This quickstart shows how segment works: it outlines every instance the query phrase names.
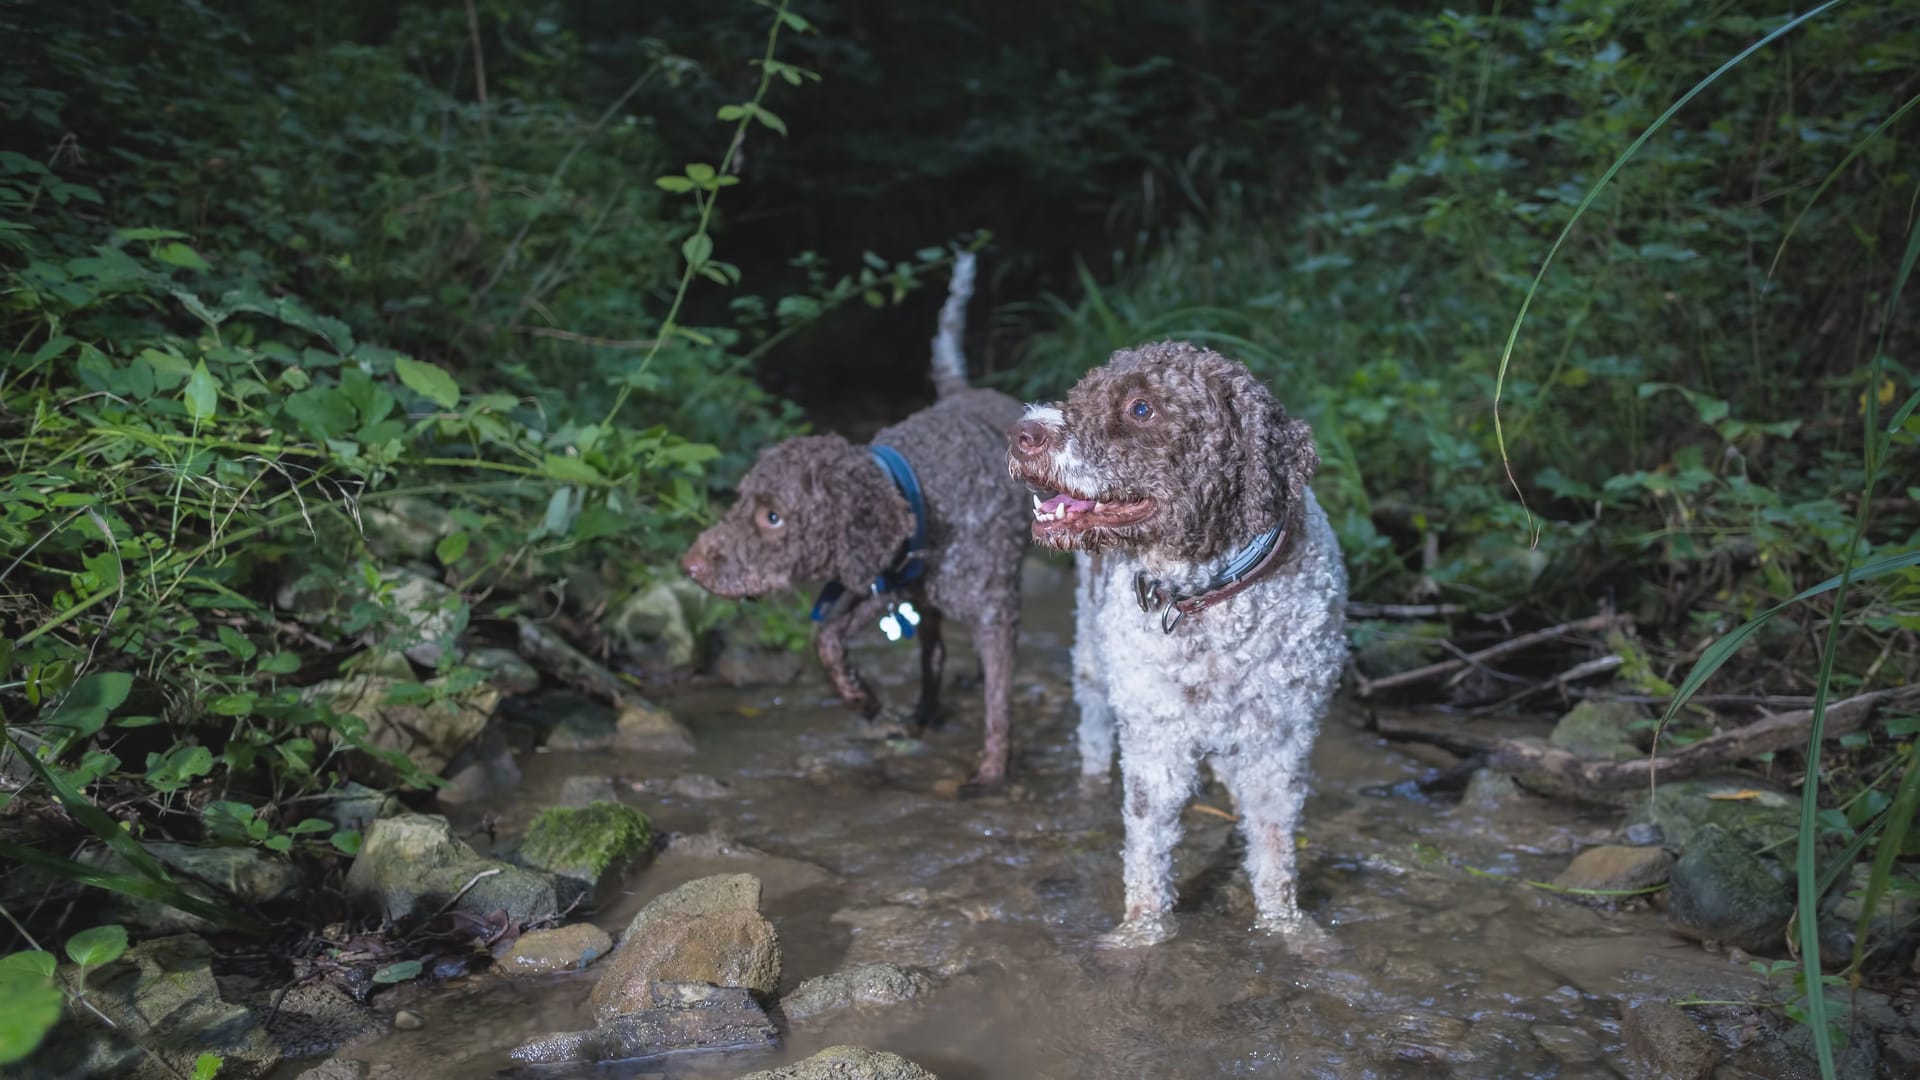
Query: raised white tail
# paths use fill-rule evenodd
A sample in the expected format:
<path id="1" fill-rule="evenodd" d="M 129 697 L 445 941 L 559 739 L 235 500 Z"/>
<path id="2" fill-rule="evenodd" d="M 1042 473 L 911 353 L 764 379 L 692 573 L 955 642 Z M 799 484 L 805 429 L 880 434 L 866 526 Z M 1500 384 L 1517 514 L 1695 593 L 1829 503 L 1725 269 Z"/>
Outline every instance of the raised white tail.
<path id="1" fill-rule="evenodd" d="M 948 296 L 941 310 L 936 335 L 932 342 L 932 375 L 937 395 L 943 398 L 967 388 L 966 363 L 962 343 L 964 333 L 966 308 L 973 290 L 975 263 L 975 254 L 961 251 L 955 256 Z"/>

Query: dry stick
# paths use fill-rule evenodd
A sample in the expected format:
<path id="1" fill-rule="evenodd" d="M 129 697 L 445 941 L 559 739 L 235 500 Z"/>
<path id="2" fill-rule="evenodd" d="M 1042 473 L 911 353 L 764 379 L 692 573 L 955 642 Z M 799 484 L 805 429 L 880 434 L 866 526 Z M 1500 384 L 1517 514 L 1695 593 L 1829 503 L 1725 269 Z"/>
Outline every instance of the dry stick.
<path id="1" fill-rule="evenodd" d="M 1523 690 L 1500 701 L 1484 707 L 1476 711 L 1493 711 L 1510 706 L 1544 691 L 1562 689 L 1576 681 L 1619 668 L 1623 662 L 1623 658 L 1615 653 L 1581 663 L 1558 674 L 1546 681 Z"/>
<path id="2" fill-rule="evenodd" d="M 483 137 L 490 139 L 490 127 L 488 119 L 488 102 L 483 53 L 477 16 L 474 0 L 466 0 L 465 5 L 472 53 L 475 65 L 475 84 L 477 97 L 480 108 L 480 119 Z"/>
<path id="3" fill-rule="evenodd" d="M 436 915 L 444 913 L 449 910 L 472 888 L 480 881 L 486 878 L 500 874 L 503 868 L 497 867 L 478 872 L 464 885 L 444 904 L 436 911 Z"/>
<path id="4" fill-rule="evenodd" d="M 1388 717 L 1375 717 L 1371 726 L 1387 739 L 1433 744 L 1460 755 L 1481 757 L 1488 768 L 1509 773 L 1528 787 L 1596 802 L 1616 802 L 1618 793 L 1647 786 L 1652 780 L 1670 781 L 1691 776 L 1734 761 L 1804 745 L 1813 719 L 1812 709 L 1768 716 L 1747 726 L 1715 734 L 1673 752 L 1623 761 L 1586 760 L 1558 748 L 1528 744 L 1505 738 L 1461 731 L 1454 725 L 1441 726 Z M 1920 697 L 1920 687 L 1908 686 L 1865 693 L 1828 706 L 1824 736 L 1831 739 L 1862 728 L 1877 705 Z"/>
<path id="5" fill-rule="evenodd" d="M 1600 631 L 1631 623 L 1631 616 L 1623 613 L 1606 613 L 1521 635 L 1457 659 L 1443 661 L 1420 668 L 1387 676 L 1377 680 L 1359 680 L 1358 693 L 1363 697 L 1371 696 L 1379 690 L 1418 683 L 1542 643 L 1578 633 Z"/>

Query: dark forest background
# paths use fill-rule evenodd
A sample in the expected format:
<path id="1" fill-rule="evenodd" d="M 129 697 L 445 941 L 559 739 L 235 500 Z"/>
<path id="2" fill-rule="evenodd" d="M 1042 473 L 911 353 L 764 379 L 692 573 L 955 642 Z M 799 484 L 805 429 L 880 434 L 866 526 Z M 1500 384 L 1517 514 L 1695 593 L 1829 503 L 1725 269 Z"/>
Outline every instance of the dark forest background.
<path id="1" fill-rule="evenodd" d="M 967 344 L 976 379 L 1031 398 L 1054 397 L 1113 349 L 1164 336 L 1196 338 L 1248 363 L 1314 425 L 1325 464 L 1319 483 L 1365 602 L 1433 604 L 1540 625 L 1613 605 L 1637 617 L 1619 677 L 1659 701 L 1718 636 L 1847 566 L 1913 553 L 1917 526 L 1914 293 L 1895 294 L 1915 234 L 1920 12 L 1901 2 L 1835 4 L 1727 71 L 1668 120 L 1588 206 L 1534 293 L 1528 287 L 1560 232 L 1618 155 L 1698 81 L 1788 20 L 1778 5 L 1740 0 L 1245 3 L 1144 0 L 615 4 L 585 2 L 255 3 L 0 3 L 0 597 L 0 707 L 49 791 L 123 793 L 116 814 L 162 833 L 225 835 L 177 811 L 216 784 L 244 839 L 306 844 L 270 807 L 328 781 L 366 731 L 301 697 L 301 685 L 381 658 L 422 620 L 394 566 L 445 588 L 439 617 L 482 635 L 529 611 L 595 638 L 607 605 L 652 588 L 761 445 L 815 424 L 859 433 L 928 401 L 927 348 L 954 249 L 982 252 Z M 1817 678 L 1829 627 L 1835 693 L 1911 678 L 1920 623 L 1920 571 L 1908 563 L 1769 622 L 1722 677 L 1729 689 L 1802 694 Z M 1904 720 L 1851 743 L 1867 794 L 1830 826 L 1852 830 L 1885 810 L 1912 724 Z M 796 608 L 707 606 L 693 629 L 786 646 L 806 633 Z M 411 670 L 422 702 L 460 693 L 481 677 L 452 654 Z M 1504 463 L 1492 405 L 1511 326 L 1531 294 L 1501 390 Z M 1363 651 L 1404 631 L 1358 621 Z"/>

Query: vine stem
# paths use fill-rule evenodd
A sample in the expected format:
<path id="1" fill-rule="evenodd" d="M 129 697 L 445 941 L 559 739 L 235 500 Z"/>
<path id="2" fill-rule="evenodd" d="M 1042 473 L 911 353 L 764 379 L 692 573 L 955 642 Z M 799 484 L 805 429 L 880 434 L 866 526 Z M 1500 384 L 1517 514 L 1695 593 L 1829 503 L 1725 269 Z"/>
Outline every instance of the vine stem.
<path id="1" fill-rule="evenodd" d="M 773 61 L 777 40 L 786 18 L 789 0 L 779 0 L 774 7 L 775 15 L 768 33 L 766 47 L 760 62 L 760 78 L 749 108 L 739 117 L 726 151 L 716 172 L 716 177 L 727 176 L 745 139 L 747 129 L 758 114 L 758 107 L 767 95 L 773 76 Z M 684 268 L 671 305 L 659 331 L 634 374 L 634 379 L 645 373 L 661 348 L 677 331 L 675 321 L 698 268 L 689 260 Z M 701 210 L 694 236 L 707 235 L 718 194 L 717 188 L 709 192 L 704 200 L 700 199 L 696 187 L 696 202 Z M 601 426 L 609 427 L 630 396 L 632 379 L 622 384 Z"/>

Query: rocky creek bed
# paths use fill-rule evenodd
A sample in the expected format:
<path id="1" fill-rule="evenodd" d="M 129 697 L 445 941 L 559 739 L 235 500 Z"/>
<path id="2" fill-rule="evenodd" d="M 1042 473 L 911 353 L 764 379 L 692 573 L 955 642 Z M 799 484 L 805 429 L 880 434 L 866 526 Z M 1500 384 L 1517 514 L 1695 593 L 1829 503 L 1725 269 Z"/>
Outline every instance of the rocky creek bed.
<path id="1" fill-rule="evenodd" d="M 1305 824 L 1303 905 L 1330 939 L 1308 951 L 1247 931 L 1253 915 L 1223 792 L 1206 789 L 1187 813 L 1178 937 L 1153 949 L 1116 953 L 1091 947 L 1120 912 L 1118 791 L 1079 788 L 1067 681 L 1071 591 L 1057 568 L 1037 562 L 1030 573 L 1016 717 L 1015 782 L 1004 792 L 962 800 L 956 791 L 977 750 L 979 704 L 970 685 L 948 690 L 949 724 L 924 740 L 879 738 L 842 712 L 812 668 L 782 684 L 686 691 L 664 702 L 673 712 L 597 709 L 560 694 L 516 699 L 514 722 L 543 728 L 544 746 L 522 754 L 499 742 L 476 757 L 442 816 L 381 812 L 344 887 L 363 905 L 530 917 L 571 910 L 563 926 L 505 937 L 484 971 L 435 979 L 433 971 L 378 994 L 364 1015 L 315 982 L 282 999 L 223 977 L 218 992 L 260 1014 L 348 1010 L 351 1043 L 325 1062 L 282 1040 L 273 1076 L 807 1078 L 1414 1077 L 1797 1077 L 1817 1075 L 1778 1009 L 1752 1007 L 1781 997 L 1742 949 L 1778 956 L 1785 886 L 1754 850 L 1774 841 L 1791 801 L 1743 776 L 1672 785 L 1636 815 L 1537 798 L 1484 771 L 1459 790 L 1423 794 L 1437 752 L 1381 741 L 1348 712 L 1330 720 L 1315 752 L 1316 781 Z M 1863 991 L 1842 1072 L 1855 1077 L 1920 1075 L 1920 1019 L 1911 1000 Z M 899 698 L 911 695 L 914 651 L 875 639 L 860 658 Z M 166 972 L 205 970 L 205 947 L 189 936 L 127 960 Z M 1631 752 L 1591 709 L 1554 739 L 1599 753 Z M 257 1043 L 238 1004 L 215 1007 L 210 977 L 193 984 L 207 1025 L 234 1027 L 237 1047 Z M 955 643 L 949 672 L 970 670 L 971 654 Z"/>

